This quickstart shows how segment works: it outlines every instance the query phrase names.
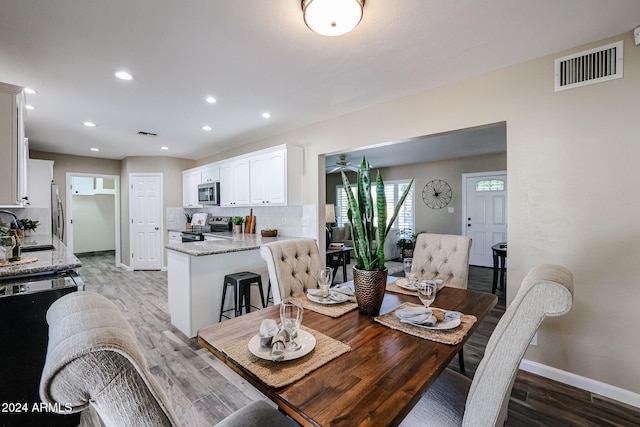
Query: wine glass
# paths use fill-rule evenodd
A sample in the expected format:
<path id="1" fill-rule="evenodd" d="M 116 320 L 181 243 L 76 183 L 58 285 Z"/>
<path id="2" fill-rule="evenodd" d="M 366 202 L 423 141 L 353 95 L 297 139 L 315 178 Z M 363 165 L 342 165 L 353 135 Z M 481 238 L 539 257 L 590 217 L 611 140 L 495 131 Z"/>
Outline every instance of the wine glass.
<path id="1" fill-rule="evenodd" d="M 413 258 L 405 258 L 404 261 L 404 268 L 405 278 L 406 278 L 409 285 L 413 285 L 415 281 L 415 277 L 416 275 L 413 262 Z"/>
<path id="2" fill-rule="evenodd" d="M 332 269 L 328 267 L 319 269 L 318 281 L 318 285 L 320 290 L 320 294 L 322 298 L 329 298 L 330 287 L 332 282 Z"/>
<path id="3" fill-rule="evenodd" d="M 7 262 L 9 258 L 11 258 L 13 254 L 12 253 L 13 248 L 16 246 L 16 241 L 14 236 L 4 235 L 0 237 L 0 246 L 4 252 L 3 257 L 3 262 Z"/>
<path id="4" fill-rule="evenodd" d="M 436 296 L 437 286 L 435 281 L 431 280 L 422 279 L 417 282 L 416 288 L 418 296 L 421 301 L 427 309 L 430 305 L 435 300 Z"/>
<path id="5" fill-rule="evenodd" d="M 301 301 L 296 298 L 287 298 L 281 302 L 280 309 L 280 316 L 282 324 L 289 336 L 289 340 L 287 342 L 285 348 L 290 351 L 296 351 L 300 349 L 301 345 L 295 341 L 298 329 L 302 321 L 303 315 L 303 309 Z"/>

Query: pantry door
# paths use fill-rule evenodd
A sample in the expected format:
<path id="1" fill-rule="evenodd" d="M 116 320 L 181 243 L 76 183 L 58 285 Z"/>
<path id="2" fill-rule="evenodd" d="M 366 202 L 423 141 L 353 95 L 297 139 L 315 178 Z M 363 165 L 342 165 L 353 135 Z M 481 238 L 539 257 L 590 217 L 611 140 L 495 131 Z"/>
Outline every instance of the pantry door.
<path id="1" fill-rule="evenodd" d="M 490 172 L 467 174 L 463 174 L 462 178 L 463 188 L 463 233 L 472 239 L 472 245 L 469 260 L 469 265 L 493 267 L 492 248 L 494 244 L 507 241 L 507 175 L 505 170 L 504 171 Z"/>
<path id="2" fill-rule="evenodd" d="M 130 226 L 131 270 L 161 270 L 163 261 L 163 249 L 162 244 L 163 240 L 162 187 L 162 174 L 130 174 Z"/>

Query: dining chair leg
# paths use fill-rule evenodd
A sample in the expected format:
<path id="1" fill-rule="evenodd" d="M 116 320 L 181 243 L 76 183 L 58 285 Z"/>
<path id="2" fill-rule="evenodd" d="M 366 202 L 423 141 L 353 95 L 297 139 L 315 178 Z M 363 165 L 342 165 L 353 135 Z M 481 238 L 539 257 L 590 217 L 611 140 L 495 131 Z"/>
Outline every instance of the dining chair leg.
<path id="1" fill-rule="evenodd" d="M 464 376 L 465 374 L 464 357 L 463 348 L 459 351 L 458 355 L 460 371 Z"/>

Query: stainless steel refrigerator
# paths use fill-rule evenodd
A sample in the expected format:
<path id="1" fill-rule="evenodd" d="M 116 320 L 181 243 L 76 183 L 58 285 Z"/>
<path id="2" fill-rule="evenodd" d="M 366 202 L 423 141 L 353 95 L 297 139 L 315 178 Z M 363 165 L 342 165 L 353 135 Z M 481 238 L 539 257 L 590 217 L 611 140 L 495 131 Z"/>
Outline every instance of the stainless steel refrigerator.
<path id="1" fill-rule="evenodd" d="M 59 188 L 56 183 L 51 183 L 51 206 L 52 228 L 52 234 L 58 237 L 62 242 L 64 239 L 65 225 L 65 221 L 63 205 L 61 198 L 60 200 Z"/>

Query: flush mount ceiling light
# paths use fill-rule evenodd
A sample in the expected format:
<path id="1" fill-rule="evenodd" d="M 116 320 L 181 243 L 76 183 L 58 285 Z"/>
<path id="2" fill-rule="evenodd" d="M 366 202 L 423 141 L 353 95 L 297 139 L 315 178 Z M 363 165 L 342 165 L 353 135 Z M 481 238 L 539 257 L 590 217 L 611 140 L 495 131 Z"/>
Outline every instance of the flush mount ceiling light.
<path id="1" fill-rule="evenodd" d="M 129 73 L 125 71 L 118 71 L 113 74 L 117 77 L 117 78 L 128 81 L 133 79 L 133 76 Z"/>
<path id="2" fill-rule="evenodd" d="M 304 20 L 307 26 L 313 31 L 319 34 L 327 36 L 338 36 L 349 32 L 355 28 L 359 23 L 362 17 L 364 4 L 365 0 L 302 0 L 302 5 Z"/>

